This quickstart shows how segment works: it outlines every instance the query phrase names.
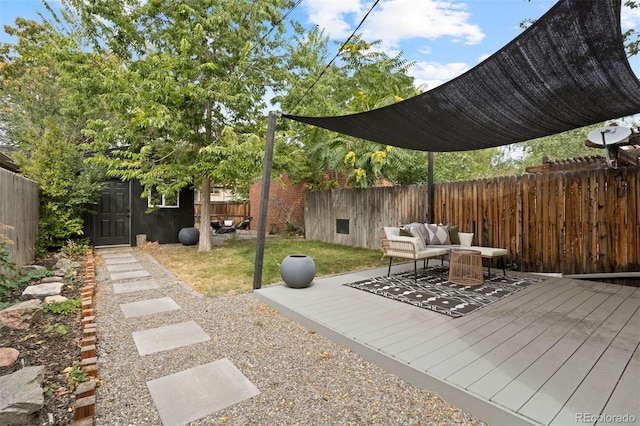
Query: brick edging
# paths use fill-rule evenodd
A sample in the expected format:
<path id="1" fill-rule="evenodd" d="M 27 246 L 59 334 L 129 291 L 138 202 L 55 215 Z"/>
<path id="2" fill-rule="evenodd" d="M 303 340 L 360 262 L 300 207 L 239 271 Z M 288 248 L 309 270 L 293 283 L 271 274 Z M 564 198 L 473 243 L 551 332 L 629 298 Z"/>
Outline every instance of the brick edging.
<path id="1" fill-rule="evenodd" d="M 75 398 L 74 409 L 74 417 L 71 426 L 92 426 L 94 418 L 96 398 L 95 391 L 97 381 L 97 364 L 96 345 L 97 341 L 95 317 L 94 312 L 94 297 L 96 285 L 95 274 L 95 260 L 92 247 L 90 247 L 87 253 L 87 261 L 85 275 L 85 283 L 81 290 L 82 303 L 81 307 L 82 311 L 82 335 L 80 357 L 80 364 L 83 371 L 88 375 L 89 379 L 79 384 L 74 393 Z"/>

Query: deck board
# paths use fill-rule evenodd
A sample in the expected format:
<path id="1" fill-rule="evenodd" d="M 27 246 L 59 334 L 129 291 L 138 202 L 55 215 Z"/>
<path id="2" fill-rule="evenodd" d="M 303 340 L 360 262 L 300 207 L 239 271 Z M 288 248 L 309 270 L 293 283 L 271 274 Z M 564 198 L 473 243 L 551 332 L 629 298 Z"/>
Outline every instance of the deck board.
<path id="1" fill-rule="evenodd" d="M 520 375 L 495 396 L 491 399 L 518 412 L 536 394 L 541 398 L 545 398 L 541 388 L 545 386 L 547 382 L 580 347 L 617 308 L 629 293 L 622 288 L 619 292 L 609 297 L 583 320 L 575 326 L 560 340 L 532 364 Z M 541 410 L 548 412 L 548 407 L 542 407 Z M 532 414 L 532 409 L 528 409 L 524 411 Z M 549 385 L 544 388 L 549 390 Z"/>
<path id="2" fill-rule="evenodd" d="M 572 394 L 581 383 L 613 340 L 637 309 L 637 300 L 630 298 L 623 301 L 616 310 L 605 319 L 601 324 L 576 350 L 540 389 L 519 411 L 528 416 L 535 415 L 542 419 L 542 423 L 549 424 L 565 404 Z M 609 395 L 613 391 L 613 387 L 607 391 Z M 589 407 L 594 410 L 598 407 Z"/>
<path id="3" fill-rule="evenodd" d="M 583 292 L 588 297 L 585 302 L 553 324 L 534 339 L 521 348 L 514 347 L 512 352 L 502 353 L 502 348 L 495 348 L 501 352 L 496 360 L 492 354 L 480 358 L 451 378 L 466 388 L 486 398 L 490 398 L 521 374 L 524 370 L 547 351 L 573 327 L 581 321 L 606 299 L 606 294 L 595 294 Z"/>
<path id="4" fill-rule="evenodd" d="M 555 417 L 551 424 L 561 426 L 575 420 L 575 413 L 601 412 L 610 396 L 613 392 L 625 369 L 626 365 L 619 363 L 620 359 L 630 359 L 637 347 L 633 340 L 634 335 L 640 327 L 640 311 L 636 309 L 635 313 L 606 349 L 585 378 L 575 390 L 568 401 Z M 640 374 L 635 379 L 640 382 Z"/>
<path id="5" fill-rule="evenodd" d="M 532 315 L 537 315 L 537 309 L 549 312 L 545 307 L 555 298 L 561 296 L 572 289 L 560 286 L 554 288 L 535 298 L 524 303 L 516 305 L 511 304 L 505 305 L 505 309 L 512 308 L 499 315 L 490 315 L 480 316 L 479 320 L 471 321 L 445 334 L 440 335 L 406 351 L 402 351 L 396 355 L 401 357 L 420 369 L 426 370 L 435 365 L 455 355 L 465 348 L 474 344 L 501 329 L 505 326 L 515 321 L 519 321 Z"/>
<path id="6" fill-rule="evenodd" d="M 640 346 L 637 346 L 635 351 L 625 369 L 613 393 L 607 403 L 602 413 L 609 415 L 631 415 L 636 414 L 636 422 L 640 422 L 640 418 L 637 415 L 640 411 L 640 379 Z M 598 425 L 610 425 L 623 423 L 613 418 L 606 418 L 602 421 L 598 421 Z M 629 425 L 633 422 L 623 421 Z"/>
<path id="7" fill-rule="evenodd" d="M 544 304 L 544 309 L 538 308 L 507 324 L 503 327 L 474 344 L 460 351 L 455 355 L 428 370 L 432 373 L 442 377 L 448 377 L 453 375 L 478 359 L 486 359 L 497 364 L 506 356 L 514 353 L 529 343 L 552 325 L 586 300 L 588 293 L 579 288 L 575 287 Z M 461 384 L 464 380 L 459 381 L 453 380 Z"/>
<path id="8" fill-rule="evenodd" d="M 640 420 L 639 396 L 640 352 L 640 288 L 554 277 L 529 287 L 467 316 L 455 318 L 341 285 L 386 274 L 386 268 L 370 270 L 318 279 L 307 289 L 290 289 L 281 285 L 270 286 L 253 292 L 257 297 L 302 324 L 342 344 L 347 345 L 366 358 L 413 384 L 437 393 L 450 402 L 492 424 L 577 424 L 577 413 L 608 414 L 629 414 Z M 607 416 L 597 423 L 607 425 Z M 393 272 L 403 269 L 402 265 L 396 265 Z M 414 266 L 407 264 L 403 268 L 409 271 Z"/>
<path id="9" fill-rule="evenodd" d="M 425 329 L 423 333 L 411 335 L 411 329 L 407 329 L 407 335 L 397 339 L 394 343 L 383 346 L 382 349 L 389 353 L 400 354 L 407 351 L 411 351 L 419 353 L 422 347 L 429 347 L 431 341 L 449 333 L 459 333 L 481 327 L 485 324 L 490 323 L 494 317 L 504 317 L 506 313 L 518 308 L 520 305 L 510 300 L 503 299 L 491 305 L 491 314 L 488 313 L 482 309 L 475 314 L 456 319 L 453 323 L 449 317 L 449 320 L 434 327 Z M 523 304 L 534 300 L 538 297 L 536 292 L 527 292 L 523 294 L 519 293 L 511 295 Z M 554 290 L 551 286 L 549 291 L 563 291 L 561 290 Z"/>

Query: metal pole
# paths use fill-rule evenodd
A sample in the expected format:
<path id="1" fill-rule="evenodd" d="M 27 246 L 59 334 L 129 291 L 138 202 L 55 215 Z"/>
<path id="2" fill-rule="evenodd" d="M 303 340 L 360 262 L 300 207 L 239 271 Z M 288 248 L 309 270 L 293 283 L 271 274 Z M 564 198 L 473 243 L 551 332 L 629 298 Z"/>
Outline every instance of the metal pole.
<path id="1" fill-rule="evenodd" d="M 259 211 L 259 218 L 257 234 L 256 254 L 254 268 L 254 275 L 253 290 L 261 288 L 266 232 L 266 226 L 270 185 L 273 156 L 273 151 L 274 143 L 277 112 L 273 111 L 269 111 L 266 140 L 263 170 L 263 174 L 261 195 Z"/>
<path id="2" fill-rule="evenodd" d="M 434 175 L 433 177 L 434 169 L 434 161 L 433 152 L 428 151 L 428 184 L 427 182 L 428 189 L 428 210 L 427 219 L 428 223 L 434 223 L 435 221 L 434 191 Z"/>

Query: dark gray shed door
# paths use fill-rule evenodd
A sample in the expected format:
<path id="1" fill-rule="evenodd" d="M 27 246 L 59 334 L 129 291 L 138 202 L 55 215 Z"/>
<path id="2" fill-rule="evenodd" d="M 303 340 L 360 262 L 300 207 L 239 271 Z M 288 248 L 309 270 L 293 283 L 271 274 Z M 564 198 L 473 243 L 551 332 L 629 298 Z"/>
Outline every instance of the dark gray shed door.
<path id="1" fill-rule="evenodd" d="M 130 211 L 131 207 L 130 192 L 130 182 L 110 181 L 106 187 L 102 191 L 99 203 L 95 225 L 95 246 L 130 244 Z"/>

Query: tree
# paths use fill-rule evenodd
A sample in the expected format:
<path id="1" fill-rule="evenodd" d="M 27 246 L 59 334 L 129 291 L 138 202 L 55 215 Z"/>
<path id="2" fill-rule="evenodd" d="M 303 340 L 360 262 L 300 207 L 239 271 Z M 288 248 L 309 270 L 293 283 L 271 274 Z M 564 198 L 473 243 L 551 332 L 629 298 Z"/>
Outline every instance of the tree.
<path id="1" fill-rule="evenodd" d="M 19 165 L 23 175 L 39 182 L 40 190 L 40 218 L 38 244 L 41 250 L 60 247 L 69 239 L 83 235 L 83 221 L 84 205 L 94 201 L 99 192 L 102 179 L 101 170 L 82 164 L 86 152 L 80 148 L 83 138 L 80 131 L 84 122 L 82 111 L 90 112 L 92 101 L 80 96 L 75 85 L 68 85 L 66 65 L 69 61 L 86 62 L 88 55 L 76 46 L 72 39 L 57 32 L 50 22 L 39 23 L 17 18 L 15 27 L 5 27 L 5 32 L 18 38 L 17 44 L 3 44 L 0 48 L 0 120 L 7 148 L 13 152 L 14 161 Z"/>
<path id="2" fill-rule="evenodd" d="M 520 172 L 524 172 L 526 167 L 541 164 L 545 156 L 552 160 L 564 159 L 578 157 L 585 157 L 597 155 L 603 155 L 603 151 L 586 146 L 585 141 L 589 132 L 599 127 L 603 127 L 605 123 L 598 124 L 576 129 L 557 134 L 517 144 L 514 146 L 523 151 L 522 159 L 519 163 Z"/>
<path id="3" fill-rule="evenodd" d="M 202 219 L 209 216 L 209 193 L 211 184 L 237 189 L 259 176 L 264 131 L 263 112 L 265 90 L 281 77 L 284 26 L 281 21 L 284 9 L 292 6 L 291 0 L 243 0 L 232 2 L 221 0 L 178 1 L 170 0 L 92 2 L 69 0 L 66 4 L 76 9 L 95 52 L 116 58 L 112 67 L 108 63 L 90 76 L 100 98 L 114 115 L 114 120 L 91 120 L 84 133 L 92 139 L 94 148 L 99 154 L 116 147 L 111 156 L 99 155 L 95 161 L 108 167 L 110 175 L 125 179 L 138 178 L 145 187 L 143 197 L 153 190 L 169 195 L 191 186 L 198 188 L 203 192 Z M 209 220 L 203 219 L 200 225 L 199 252 L 211 249 Z"/>
<path id="4" fill-rule="evenodd" d="M 349 42 L 342 45 L 334 63 L 327 58 L 327 39 L 317 27 L 305 34 L 301 31 L 295 42 L 305 47 L 292 47 L 291 62 L 288 67 L 292 76 L 288 77 L 289 87 L 275 99 L 284 109 L 303 115 L 336 115 L 352 113 L 388 105 L 419 93 L 413 86 L 413 79 L 406 73 L 412 65 L 402 58 L 402 52 L 393 58 L 375 49 L 380 41 L 369 43 L 356 34 Z M 327 183 L 328 175 L 344 173 L 349 183 L 359 187 L 366 187 L 386 181 L 393 173 L 395 167 L 401 167 L 410 155 L 408 150 L 378 144 L 303 125 L 291 124 L 290 127 L 303 143 L 307 157 L 307 171 L 300 174 L 315 186 L 335 185 L 335 181 Z"/>

